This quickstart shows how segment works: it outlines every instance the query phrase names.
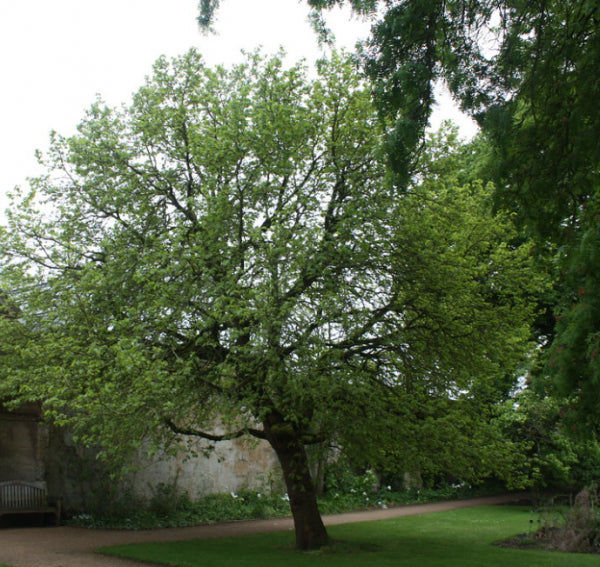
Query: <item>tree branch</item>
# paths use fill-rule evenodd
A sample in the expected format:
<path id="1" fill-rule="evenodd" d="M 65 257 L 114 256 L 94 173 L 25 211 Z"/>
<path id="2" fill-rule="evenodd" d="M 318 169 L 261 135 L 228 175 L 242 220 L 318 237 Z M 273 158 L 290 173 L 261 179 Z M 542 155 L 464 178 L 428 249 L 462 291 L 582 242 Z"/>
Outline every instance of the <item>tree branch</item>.
<path id="1" fill-rule="evenodd" d="M 266 439 L 264 431 L 251 428 L 244 428 L 235 432 L 232 432 L 221 435 L 216 435 L 195 429 L 177 426 L 171 419 L 167 418 L 165 421 L 165 425 L 172 431 L 177 434 L 182 435 L 198 437 L 214 442 L 233 440 L 241 437 L 245 435 L 250 435 L 259 439 Z"/>

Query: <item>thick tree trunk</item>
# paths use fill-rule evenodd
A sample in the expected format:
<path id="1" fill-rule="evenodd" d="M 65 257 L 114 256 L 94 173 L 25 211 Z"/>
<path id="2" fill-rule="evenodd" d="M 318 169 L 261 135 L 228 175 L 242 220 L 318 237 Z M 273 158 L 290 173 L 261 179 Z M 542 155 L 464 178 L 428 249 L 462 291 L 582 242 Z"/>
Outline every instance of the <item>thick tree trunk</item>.
<path id="1" fill-rule="evenodd" d="M 264 427 L 266 437 L 276 453 L 280 462 L 290 502 L 290 506 L 294 522 L 297 548 L 304 550 L 319 549 L 328 543 L 328 536 L 319 511 L 316 496 L 316 490 L 310 474 L 308 458 L 302 440 L 293 425 L 285 422 L 277 416 L 270 416 L 265 420 Z"/>

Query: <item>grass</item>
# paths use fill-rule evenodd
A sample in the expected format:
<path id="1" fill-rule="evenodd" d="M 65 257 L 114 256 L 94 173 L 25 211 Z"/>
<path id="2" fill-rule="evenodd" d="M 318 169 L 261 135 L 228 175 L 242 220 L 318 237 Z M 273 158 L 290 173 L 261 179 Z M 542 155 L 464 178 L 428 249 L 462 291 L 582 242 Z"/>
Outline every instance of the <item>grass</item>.
<path id="1" fill-rule="evenodd" d="M 290 531 L 233 538 L 223 538 L 166 543 L 134 544 L 100 549 L 101 553 L 175 567 L 316 567 L 461 567 L 598 567 L 599 559 L 597 555 L 569 554 L 531 550 L 506 549 L 493 545 L 498 541 L 528 530 L 534 514 L 529 509 L 510 506 L 488 506 L 374 522 L 329 527 L 329 533 L 334 542 L 331 547 L 317 552 L 300 552 L 292 549 L 293 535 Z"/>

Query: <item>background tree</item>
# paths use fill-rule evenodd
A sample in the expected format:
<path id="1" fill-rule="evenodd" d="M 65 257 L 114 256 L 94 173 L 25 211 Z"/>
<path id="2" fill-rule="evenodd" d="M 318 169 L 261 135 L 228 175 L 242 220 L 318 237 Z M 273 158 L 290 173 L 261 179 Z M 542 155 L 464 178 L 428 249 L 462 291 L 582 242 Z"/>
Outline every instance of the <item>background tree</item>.
<path id="1" fill-rule="evenodd" d="M 517 439 L 509 438 L 497 422 L 498 409 L 513 397 L 519 376 L 528 372 L 529 362 L 516 357 L 509 360 L 498 355 L 507 345 L 504 338 L 509 336 L 510 319 L 496 311 L 497 322 L 487 319 L 484 328 L 470 327 L 467 323 L 473 314 L 493 302 L 518 309 L 513 292 L 517 292 L 523 307 L 529 312 L 548 282 L 530 254 L 533 246 L 522 239 L 506 214 L 492 214 L 493 184 L 485 185 L 475 177 L 479 161 L 487 149 L 480 139 L 468 144 L 461 143 L 456 127 L 447 125 L 440 132 L 429 135 L 416 163 L 417 174 L 403 194 L 397 196 L 404 225 L 399 230 L 407 241 L 424 244 L 415 261 L 422 266 L 434 266 L 432 272 L 421 271 L 422 279 L 403 281 L 403 287 L 411 297 L 404 309 L 417 304 L 428 305 L 422 312 L 441 315 L 446 324 L 440 328 L 435 321 L 422 322 L 427 328 L 427 339 L 422 342 L 424 352 L 402 371 L 406 379 L 397 384 L 390 396 L 381 395 L 383 406 L 379 424 L 342 443 L 344 452 L 355 462 L 401 478 L 408 471 L 428 485 L 441 479 L 450 479 L 454 482 L 478 483 L 487 478 L 501 479 L 511 487 L 524 487 L 529 481 L 522 473 L 523 447 Z M 469 269 L 463 272 L 458 269 L 466 255 L 476 262 L 493 256 L 492 265 L 503 265 L 502 283 L 486 270 L 478 275 Z M 468 342 L 476 336 L 489 337 L 490 359 L 484 361 L 471 359 Z M 438 341 L 454 343 L 458 348 L 450 351 L 452 358 L 432 373 L 435 361 L 420 367 L 429 350 L 435 359 L 444 348 Z M 530 336 L 527 328 L 523 327 L 510 339 L 524 345 Z M 437 304 L 442 293 L 454 298 L 444 313 Z M 482 284 L 489 286 L 488 292 L 478 298 L 467 291 Z M 522 261 L 509 266 L 502 257 L 512 254 L 523 254 Z M 463 390 L 452 380 L 463 371 Z M 499 332 L 496 344 L 490 333 L 490 324 Z M 358 414 L 355 423 L 364 422 L 365 414 Z M 492 358 L 497 363 L 493 371 L 488 364 Z M 450 332 L 452 319 L 459 325 Z M 458 344 L 465 338 L 464 351 Z M 377 417 L 371 417 L 371 423 L 377 423 Z M 470 335 L 459 338 L 463 331 Z"/>
<path id="2" fill-rule="evenodd" d="M 181 442 L 194 435 L 216 442 L 248 434 L 269 441 L 281 464 L 296 528 L 297 545 L 304 549 L 322 546 L 328 539 L 318 511 L 305 445 L 335 439 L 350 445 L 375 434 L 389 446 L 396 442 L 403 401 L 465 399 L 489 388 L 515 368 L 528 346 L 528 322 L 533 309 L 527 293 L 535 282 L 528 248 L 508 245 L 513 233 L 506 216 L 490 214 L 480 185 L 460 186 L 451 168 L 442 175 L 432 164 L 453 151 L 446 135 L 442 137 L 410 189 L 400 198 L 388 178 L 380 150 L 382 133 L 369 96 L 351 61 L 338 56 L 320 64 L 314 80 L 301 65 L 283 70 L 280 59 L 254 55 L 230 70 L 205 68 L 198 53 L 192 51 L 172 61 L 162 58 L 129 107 L 111 109 L 98 102 L 91 107 L 73 138 L 54 137 L 46 162 L 49 174 L 31 181 L 31 191 L 12 210 L 3 244 L 5 288 L 22 311 L 18 321 L 0 321 L 3 345 L 0 396 L 41 401 L 49 417 L 73 428 L 81 441 L 101 445 L 111 459 L 153 437 L 158 443 Z"/>
<path id="3" fill-rule="evenodd" d="M 589 439 L 574 439 L 565 429 L 561 419 L 561 405 L 555 398 L 542 396 L 530 389 L 525 389 L 506 403 L 498 417 L 498 422 L 504 438 L 521 445 L 520 465 L 522 474 L 526 477 L 534 492 L 543 492 L 549 490 L 576 493 L 592 485 L 597 481 L 600 470 L 600 446 L 597 441 Z"/>

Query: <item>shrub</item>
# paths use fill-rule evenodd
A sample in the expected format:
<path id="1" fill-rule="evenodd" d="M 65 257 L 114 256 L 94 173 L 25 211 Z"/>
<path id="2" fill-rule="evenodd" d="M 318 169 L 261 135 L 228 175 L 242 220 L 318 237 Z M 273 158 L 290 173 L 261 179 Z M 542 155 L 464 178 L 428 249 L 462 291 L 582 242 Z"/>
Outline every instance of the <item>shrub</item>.
<path id="1" fill-rule="evenodd" d="M 145 529 L 187 526 L 248 519 L 256 519 L 289 515 L 289 503 L 286 495 L 265 493 L 247 490 L 236 493 L 207 495 L 192 503 L 187 494 L 177 495 L 165 486 L 159 486 L 149 504 L 145 506 L 138 503 L 134 506 L 128 501 L 117 501 L 111 505 L 109 511 L 95 511 L 75 516 L 70 520 L 72 524 L 85 527 L 120 529 Z"/>
<path id="2" fill-rule="evenodd" d="M 552 547 L 558 550 L 568 552 L 600 552 L 600 515 L 597 511 L 599 500 L 597 487 L 593 486 L 582 491 L 576 496 L 574 504 L 565 515 L 563 525 L 550 530 L 549 535 Z"/>

